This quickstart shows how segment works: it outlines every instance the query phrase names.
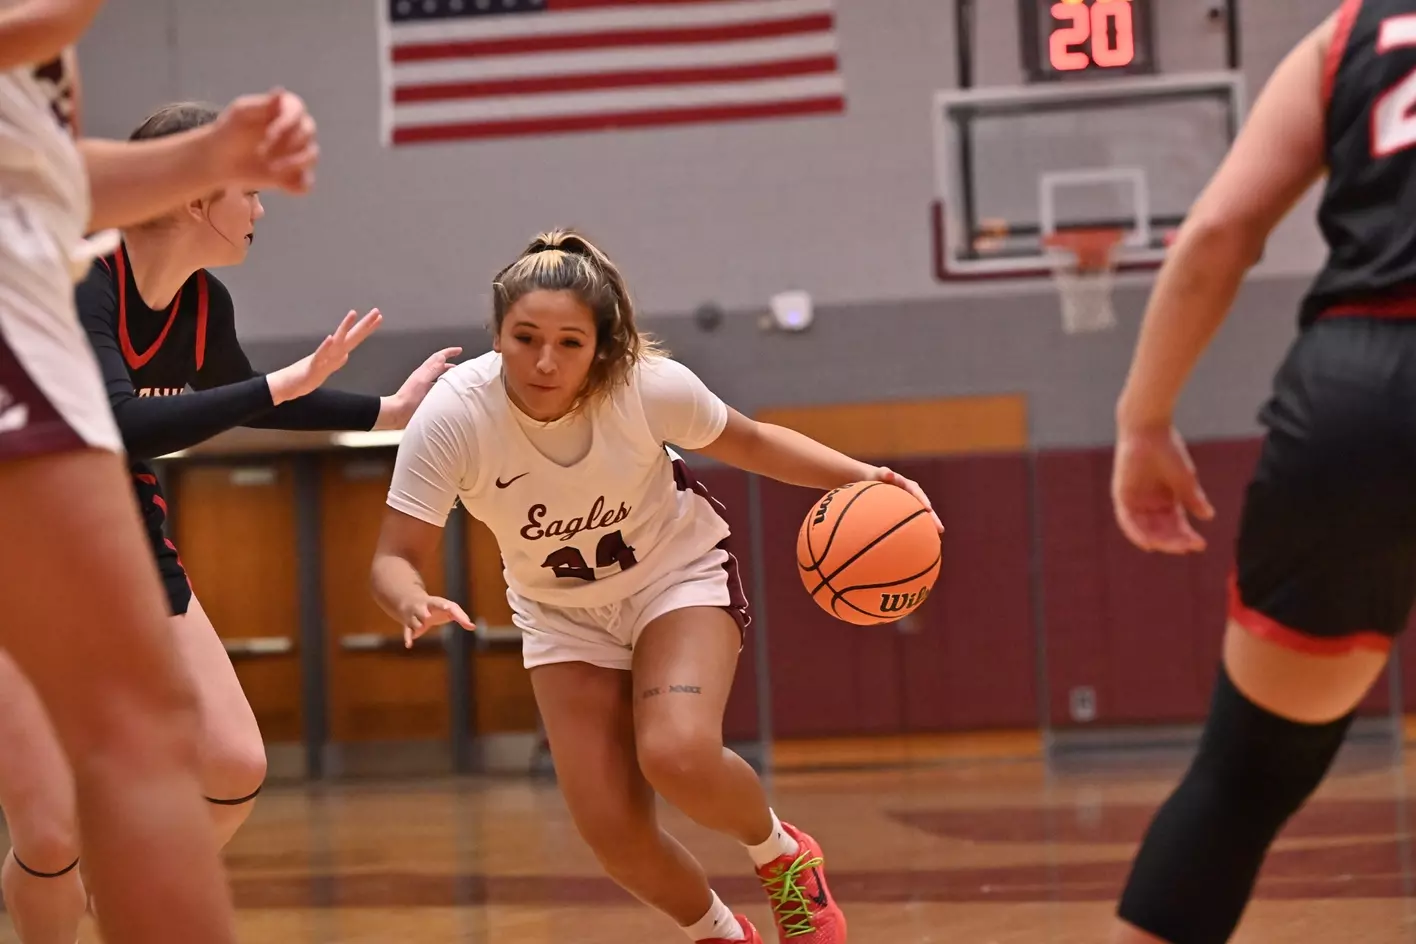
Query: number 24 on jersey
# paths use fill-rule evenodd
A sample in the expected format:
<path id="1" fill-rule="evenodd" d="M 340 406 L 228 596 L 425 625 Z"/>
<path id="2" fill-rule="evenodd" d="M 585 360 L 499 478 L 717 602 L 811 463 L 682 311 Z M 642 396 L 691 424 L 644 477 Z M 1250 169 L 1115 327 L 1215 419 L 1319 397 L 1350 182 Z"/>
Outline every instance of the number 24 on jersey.
<path id="1" fill-rule="evenodd" d="M 608 568 L 617 568 L 612 573 L 629 569 L 637 563 L 633 548 L 626 544 L 620 531 L 614 531 L 601 537 L 596 546 L 594 567 L 589 566 L 580 550 L 573 546 L 562 547 L 548 555 L 541 566 L 550 568 L 557 577 L 578 579 L 592 581 L 611 574 L 601 572 Z"/>

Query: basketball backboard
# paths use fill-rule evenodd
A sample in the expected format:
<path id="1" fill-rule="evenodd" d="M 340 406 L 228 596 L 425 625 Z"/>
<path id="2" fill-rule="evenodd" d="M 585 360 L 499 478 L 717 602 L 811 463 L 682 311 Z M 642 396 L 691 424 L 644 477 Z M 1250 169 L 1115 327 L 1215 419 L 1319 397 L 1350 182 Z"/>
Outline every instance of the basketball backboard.
<path id="1" fill-rule="evenodd" d="M 1154 269 L 1162 262 L 1171 236 L 1227 152 L 1243 119 L 1245 96 L 1242 74 L 1228 70 L 1191 74 L 1124 77 L 1079 83 L 957 89 L 937 92 L 934 105 L 937 202 L 935 208 L 936 277 L 942 281 L 1049 276 L 1046 237 L 1058 231 L 1120 228 L 1126 232 L 1116 254 L 1118 271 Z"/>

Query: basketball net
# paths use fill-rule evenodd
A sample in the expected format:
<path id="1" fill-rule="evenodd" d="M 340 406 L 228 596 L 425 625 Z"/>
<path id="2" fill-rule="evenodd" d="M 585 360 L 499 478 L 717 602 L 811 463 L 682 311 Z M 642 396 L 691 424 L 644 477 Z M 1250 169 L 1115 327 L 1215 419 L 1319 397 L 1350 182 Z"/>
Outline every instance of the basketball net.
<path id="1" fill-rule="evenodd" d="M 1087 229 L 1062 231 L 1043 236 L 1047 255 L 1060 296 L 1064 331 L 1069 334 L 1101 331 L 1115 327 L 1116 319 L 1112 301 L 1112 295 L 1117 264 L 1116 249 L 1125 235 L 1122 229 Z"/>

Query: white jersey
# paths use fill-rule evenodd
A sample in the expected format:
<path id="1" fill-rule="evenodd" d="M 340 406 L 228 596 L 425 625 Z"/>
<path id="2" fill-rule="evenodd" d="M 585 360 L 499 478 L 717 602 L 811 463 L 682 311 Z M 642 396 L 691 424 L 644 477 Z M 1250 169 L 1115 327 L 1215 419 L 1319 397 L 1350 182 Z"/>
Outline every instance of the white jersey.
<path id="1" fill-rule="evenodd" d="M 401 442 L 387 502 L 392 508 L 441 527 L 456 498 L 494 533 L 500 547 L 507 586 L 521 597 L 557 606 L 592 607 L 621 601 L 662 576 L 690 565 L 725 539 L 730 531 L 717 503 L 699 487 L 668 443 L 695 450 L 714 442 L 726 423 L 727 409 L 689 370 L 668 358 L 648 357 L 634 369 L 628 382 L 575 415 L 544 425 L 526 416 L 510 400 L 505 390 L 500 354 L 489 353 L 448 370 L 419 407 Z"/>
<path id="2" fill-rule="evenodd" d="M 91 210 L 88 175 L 74 138 L 76 61 L 72 47 L 46 63 L 0 71 L 0 350 L 0 459 L 70 449 L 86 444 L 119 451 L 121 444 L 95 356 L 75 311 L 74 284 L 95 258 L 119 244 L 116 231 L 85 240 Z M 0 9 L 14 4 L 0 0 Z"/>
<path id="3" fill-rule="evenodd" d="M 21 255 L 24 249 L 14 243 L 35 238 L 36 232 L 52 242 L 43 250 L 55 252 L 66 263 L 71 283 L 86 271 L 93 258 L 105 252 L 117 233 L 104 233 L 93 245 L 84 239 L 91 209 L 89 185 L 84 163 L 75 141 L 75 92 L 77 65 L 74 50 L 70 47 L 54 59 L 38 66 L 17 67 L 0 73 L 0 199 L 6 212 L 0 220 L 0 242 L 14 254 Z"/>

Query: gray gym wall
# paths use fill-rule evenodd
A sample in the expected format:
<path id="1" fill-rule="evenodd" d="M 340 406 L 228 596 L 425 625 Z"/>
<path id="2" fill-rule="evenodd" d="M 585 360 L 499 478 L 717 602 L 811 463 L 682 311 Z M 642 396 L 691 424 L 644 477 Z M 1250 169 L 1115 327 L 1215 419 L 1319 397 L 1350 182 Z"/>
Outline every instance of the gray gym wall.
<path id="1" fill-rule="evenodd" d="M 942 0 L 836 0 L 848 109 L 843 117 L 392 149 L 379 145 L 377 0 L 110 0 L 81 48 L 87 133 L 122 137 L 155 105 L 185 97 L 216 101 L 279 84 L 302 93 L 320 121 L 323 155 L 316 194 L 297 202 L 274 194 L 245 266 L 218 272 L 237 299 L 239 329 L 255 365 L 270 370 L 307 353 L 350 307 L 381 307 L 386 324 L 337 377 L 334 386 L 387 393 L 432 349 L 450 343 L 485 351 L 488 279 L 539 229 L 568 224 L 583 228 L 606 247 L 626 270 L 649 329 L 736 407 L 1022 391 L 1032 398 L 1034 440 L 1041 446 L 1095 445 L 1110 439 L 1112 410 L 1145 298 L 1145 280 L 1118 288 L 1119 331 L 1076 339 L 1063 335 L 1050 284 L 948 290 L 933 281 L 929 215 L 934 186 L 930 94 L 955 82 L 954 8 Z M 1196 439 L 1250 435 L 1273 368 L 1293 334 L 1295 304 L 1321 260 L 1310 196 L 1273 238 L 1188 392 L 1180 420 Z M 1332 10 L 1324 0 L 1240 0 L 1244 70 L 1252 99 L 1288 47 Z M 1206 18 L 1207 0 L 1157 0 L 1160 64 L 1171 71 L 1222 67 L 1222 33 Z M 975 53 L 980 84 L 1017 82 L 1016 0 L 982 0 Z M 817 299 L 817 324 L 801 336 L 762 333 L 756 319 L 772 292 L 805 288 Z M 707 300 L 729 311 L 720 329 L 703 333 L 687 314 Z"/>

